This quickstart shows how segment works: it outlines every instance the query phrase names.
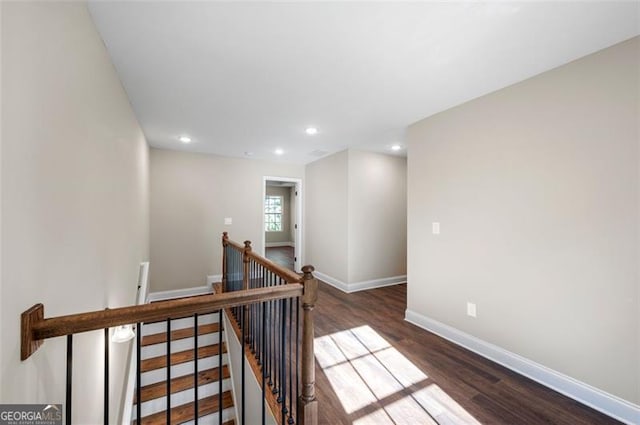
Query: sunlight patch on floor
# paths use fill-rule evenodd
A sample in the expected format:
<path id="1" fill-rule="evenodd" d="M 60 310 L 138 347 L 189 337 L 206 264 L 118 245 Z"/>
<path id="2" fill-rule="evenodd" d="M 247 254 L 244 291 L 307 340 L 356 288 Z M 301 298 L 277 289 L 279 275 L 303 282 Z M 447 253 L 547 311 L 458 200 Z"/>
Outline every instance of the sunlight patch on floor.
<path id="1" fill-rule="evenodd" d="M 358 425 L 381 424 L 411 425 L 418 424 L 438 424 L 433 418 L 451 424 L 480 424 L 474 418 L 436 384 L 428 384 L 428 376 L 397 350 L 369 326 L 363 326 L 315 338 L 315 356 L 347 414 L 355 416 L 353 424 Z M 371 405 L 383 407 L 370 413 L 365 408 Z"/>
<path id="2" fill-rule="evenodd" d="M 431 384 L 425 388 L 411 394 L 417 402 L 435 418 L 440 422 L 445 422 L 440 420 L 446 418 L 447 423 L 465 424 L 474 425 L 479 425 L 480 423 L 452 398 L 436 384 Z"/>
<path id="3" fill-rule="evenodd" d="M 384 409 L 392 419 L 396 425 L 414 425 L 418 424 L 425 425 L 438 425 L 432 418 L 413 397 L 407 396 L 384 407 Z"/>
<path id="4" fill-rule="evenodd" d="M 405 388 L 418 383 L 427 379 L 428 377 L 408 359 L 393 347 L 391 347 L 379 351 L 374 354 L 379 362 L 384 365 L 399 383 Z"/>
<path id="5" fill-rule="evenodd" d="M 344 363 L 329 368 L 324 371 L 332 386 L 336 394 L 341 401 L 346 412 L 350 414 L 371 404 L 376 402 L 377 399 L 350 363 Z"/>

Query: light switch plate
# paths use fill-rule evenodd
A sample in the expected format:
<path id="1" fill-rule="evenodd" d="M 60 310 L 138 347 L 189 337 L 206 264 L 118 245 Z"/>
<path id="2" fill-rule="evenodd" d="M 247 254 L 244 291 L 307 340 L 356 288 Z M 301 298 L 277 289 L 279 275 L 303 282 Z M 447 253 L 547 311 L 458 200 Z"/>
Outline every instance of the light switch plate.
<path id="1" fill-rule="evenodd" d="M 476 316 L 477 318 L 477 310 L 476 305 L 475 303 L 467 302 L 467 315 L 475 318 Z"/>
<path id="2" fill-rule="evenodd" d="M 433 222 L 432 225 L 432 233 L 435 234 L 435 235 L 440 234 L 440 223 L 438 222 Z"/>
<path id="3" fill-rule="evenodd" d="M 232 218 L 228 217 L 224 219 L 224 224 L 227 225 L 232 225 Z"/>

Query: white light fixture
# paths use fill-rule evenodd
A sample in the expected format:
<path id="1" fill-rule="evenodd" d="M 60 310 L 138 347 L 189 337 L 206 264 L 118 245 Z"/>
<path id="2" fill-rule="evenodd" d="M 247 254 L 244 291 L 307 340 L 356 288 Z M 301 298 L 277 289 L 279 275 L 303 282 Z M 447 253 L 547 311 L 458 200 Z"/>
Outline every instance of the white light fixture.
<path id="1" fill-rule="evenodd" d="M 189 143 L 193 140 L 190 137 L 186 136 L 181 136 L 180 138 L 179 136 L 179 141 L 186 144 L 187 143 Z"/>
<path id="2" fill-rule="evenodd" d="M 113 333 L 111 340 L 115 343 L 121 343 L 126 342 L 130 340 L 136 336 L 133 330 L 131 325 L 122 325 L 117 327 L 116 327 Z"/>
<path id="3" fill-rule="evenodd" d="M 398 144 L 395 144 L 391 146 L 391 150 L 394 151 L 400 151 L 402 148 L 402 146 Z"/>
<path id="4" fill-rule="evenodd" d="M 318 129 L 314 127 L 309 127 L 305 129 L 306 134 L 311 135 L 316 135 L 318 133 Z"/>
<path id="5" fill-rule="evenodd" d="M 278 148 L 273 152 L 277 155 L 282 155 L 284 154 L 284 150 L 280 148 Z"/>

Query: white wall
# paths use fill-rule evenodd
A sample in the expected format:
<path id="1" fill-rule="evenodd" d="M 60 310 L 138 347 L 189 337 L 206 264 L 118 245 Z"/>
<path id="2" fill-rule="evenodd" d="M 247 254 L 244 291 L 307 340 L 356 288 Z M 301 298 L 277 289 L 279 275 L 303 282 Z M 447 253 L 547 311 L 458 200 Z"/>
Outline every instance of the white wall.
<path id="1" fill-rule="evenodd" d="M 306 259 L 305 263 L 314 265 L 315 269 L 342 281 L 348 281 L 348 268 L 347 264 L 348 248 L 348 151 L 343 151 L 306 165 L 305 204 L 305 211 L 304 238 Z"/>
<path id="2" fill-rule="evenodd" d="M 246 417 L 244 423 L 249 424 L 262 424 L 262 387 L 253 371 L 236 334 L 232 328 L 232 324 L 225 311 L 224 318 L 224 336 L 226 343 L 229 361 L 229 368 L 235 394 L 234 405 L 237 413 L 236 422 L 241 422 L 242 402 L 241 393 L 241 389 L 244 385 L 245 393 L 245 413 Z M 276 425 L 276 420 L 268 403 L 265 404 L 265 425 Z M 242 379 L 242 362 L 245 361 L 245 372 L 244 383 Z"/>
<path id="3" fill-rule="evenodd" d="M 4 341 L 1 321 L 3 316 L 2 311 L 3 302 L 2 295 L 3 290 L 2 277 L 2 198 L 1 193 L 2 183 L 2 120 L 3 116 L 2 111 L 3 97 L 2 86 L 2 59 L 3 33 L 2 29 L 3 15 L 3 7 L 0 2 L 0 341 Z M 3 355 L 3 350 L 0 348 L 0 380 L 2 377 L 1 373 L 3 362 L 2 363 Z M 2 386 L 0 386 L 0 400 L 3 400 L 3 393 Z"/>
<path id="4" fill-rule="evenodd" d="M 406 273 L 406 158 L 349 149 L 327 157 L 307 165 L 306 216 L 306 235 L 307 262 L 314 265 L 321 278 L 345 291 L 364 289 L 369 286 L 403 281 Z"/>
<path id="5" fill-rule="evenodd" d="M 406 182 L 407 158 L 349 149 L 348 190 L 349 201 L 348 218 L 348 233 L 349 283 L 406 275 L 406 204 Z"/>
<path id="6" fill-rule="evenodd" d="M 304 178 L 304 166 L 284 163 L 231 158 L 212 155 L 187 153 L 151 148 L 151 270 L 150 275 L 151 291 L 158 291 L 192 287 L 205 285 L 207 275 L 221 275 L 222 261 L 221 235 L 223 231 L 228 231 L 231 239 L 240 242 L 251 239 L 253 248 L 262 253 L 263 190 L 264 176 Z M 225 216 L 233 219 L 233 225 L 224 225 Z"/>
<path id="7" fill-rule="evenodd" d="M 36 303 L 43 302 L 47 317 L 132 304 L 135 300 L 139 263 L 148 258 L 148 146 L 104 46 L 91 20 L 85 4 L 77 2 L 2 2 L 2 212 L 1 330 L 0 399 L 3 403 L 63 403 L 65 388 L 65 337 L 48 340 L 37 352 L 24 362 L 20 361 L 20 313 Z M 76 335 L 74 339 L 74 423 L 97 423 L 102 421 L 102 331 Z M 121 398 L 121 387 L 127 346 L 123 344 L 112 347 L 112 418 L 116 417 Z"/>
<path id="8" fill-rule="evenodd" d="M 408 309 L 453 327 L 636 404 L 640 403 L 639 200 L 639 109 L 640 41 L 636 38 L 413 124 L 409 131 L 408 214 Z M 478 316 L 476 320 L 465 315 L 467 301 L 477 302 Z M 431 222 L 441 222 L 441 235 L 431 234 Z"/>

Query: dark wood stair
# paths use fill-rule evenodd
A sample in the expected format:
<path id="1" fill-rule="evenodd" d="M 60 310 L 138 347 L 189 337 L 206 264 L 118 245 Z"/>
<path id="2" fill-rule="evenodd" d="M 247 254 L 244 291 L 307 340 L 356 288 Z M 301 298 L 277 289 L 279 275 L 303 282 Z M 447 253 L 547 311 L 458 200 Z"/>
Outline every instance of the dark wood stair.
<path id="1" fill-rule="evenodd" d="M 221 414 L 223 410 L 233 406 L 233 398 L 230 391 L 223 392 L 223 409 L 221 409 L 219 403 L 219 397 L 217 394 L 200 399 L 198 403 L 198 416 L 201 417 L 218 412 Z M 184 423 L 195 419 L 194 412 L 194 403 L 192 402 L 171 408 L 171 425 Z M 165 410 L 142 418 L 141 425 L 165 425 L 167 417 Z M 234 423 L 233 419 L 232 421 L 225 422 L 225 425 Z M 132 422 L 137 425 L 136 421 Z"/>
<path id="2" fill-rule="evenodd" d="M 149 335 L 142 337 L 141 346 L 146 346 L 163 343 L 166 343 L 167 339 L 166 332 Z M 188 328 L 178 329 L 171 332 L 171 341 L 188 338 L 194 336 L 194 332 L 192 327 Z M 198 326 L 198 335 L 204 335 L 218 332 L 219 328 L 219 323 L 212 323 Z"/>
<path id="3" fill-rule="evenodd" d="M 142 360 L 140 369 L 142 373 L 157 369 L 165 368 L 167 364 L 167 359 L 165 354 L 160 356 Z M 171 353 L 171 366 L 192 361 L 194 360 L 194 349 L 190 349 L 178 352 Z M 198 348 L 198 359 L 201 359 L 218 355 L 219 351 L 219 344 L 213 344 Z M 223 342 L 222 348 L 222 352 L 226 354 L 226 346 Z"/>
<path id="4" fill-rule="evenodd" d="M 220 333 L 220 324 L 216 322 L 210 324 L 211 318 L 203 318 L 203 323 L 195 329 L 192 323 L 181 321 L 174 324 L 175 328 L 171 330 L 170 336 L 171 342 L 178 341 L 177 345 L 171 348 L 175 351 L 170 354 L 170 363 L 172 367 L 171 392 L 171 424 L 179 424 L 195 420 L 195 404 L 193 400 L 195 381 L 193 372 L 185 374 L 186 369 L 178 367 L 175 373 L 181 376 L 174 376 L 173 365 L 189 364 L 193 368 L 193 361 L 206 361 L 197 375 L 197 386 L 202 388 L 198 401 L 198 418 L 210 415 L 223 415 L 224 425 L 234 425 L 234 415 L 224 409 L 233 408 L 234 404 L 229 382 L 225 382 L 222 392 L 223 403 L 220 407 L 220 394 L 210 394 L 219 389 L 218 385 L 221 380 L 229 380 L 231 376 L 229 367 L 223 359 L 214 360 L 220 353 L 227 354 L 227 347 L 221 338 L 224 331 Z M 151 348 L 146 358 L 144 352 L 140 365 L 140 373 L 149 372 L 155 375 L 148 380 L 149 384 L 140 388 L 140 401 L 134 393 L 134 417 L 137 403 L 142 405 L 142 417 L 139 424 L 167 424 L 167 383 L 164 377 L 158 382 L 157 371 L 166 370 L 168 357 L 165 351 L 168 337 L 167 331 L 158 331 L 158 326 L 153 326 L 155 331 L 142 336 L 141 346 Z M 194 348 L 184 348 L 192 344 L 197 332 L 200 344 L 196 353 Z M 208 340 L 199 339 L 206 335 Z M 212 319 L 217 320 L 217 313 Z M 217 365 L 222 362 L 222 369 Z M 151 325 L 151 323 L 146 323 L 142 326 Z M 217 333 L 220 339 L 214 337 Z M 134 419 L 132 423 L 138 423 Z"/>
<path id="5" fill-rule="evenodd" d="M 141 399 L 143 403 L 150 400 L 165 397 L 167 385 L 165 381 L 160 382 L 148 385 L 141 388 Z M 194 388 L 194 380 L 191 374 L 171 379 L 171 394 L 178 392 Z M 200 386 L 219 381 L 219 368 L 211 368 L 198 373 L 198 385 Z M 227 365 L 223 365 L 223 379 L 227 379 L 230 378 L 230 372 Z M 137 396 L 134 396 L 134 404 L 137 403 Z"/>

